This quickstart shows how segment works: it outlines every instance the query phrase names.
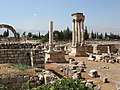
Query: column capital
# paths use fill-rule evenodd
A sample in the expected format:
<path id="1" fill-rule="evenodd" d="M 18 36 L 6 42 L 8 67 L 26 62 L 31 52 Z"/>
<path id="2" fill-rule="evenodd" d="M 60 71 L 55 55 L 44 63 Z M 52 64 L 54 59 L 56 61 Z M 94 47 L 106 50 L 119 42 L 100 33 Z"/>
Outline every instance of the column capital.
<path id="1" fill-rule="evenodd" d="M 72 22 L 75 22 L 75 19 L 72 19 Z"/>

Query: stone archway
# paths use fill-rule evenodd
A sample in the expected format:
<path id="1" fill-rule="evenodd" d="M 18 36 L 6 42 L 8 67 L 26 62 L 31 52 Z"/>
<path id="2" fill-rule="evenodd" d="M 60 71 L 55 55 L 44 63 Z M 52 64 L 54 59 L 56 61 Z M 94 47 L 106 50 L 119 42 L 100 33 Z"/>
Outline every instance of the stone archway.
<path id="1" fill-rule="evenodd" d="M 11 26 L 6 24 L 0 24 L 0 28 L 6 28 L 10 30 L 11 30 L 14 35 L 15 40 L 17 38 L 17 34 L 15 29 Z"/>

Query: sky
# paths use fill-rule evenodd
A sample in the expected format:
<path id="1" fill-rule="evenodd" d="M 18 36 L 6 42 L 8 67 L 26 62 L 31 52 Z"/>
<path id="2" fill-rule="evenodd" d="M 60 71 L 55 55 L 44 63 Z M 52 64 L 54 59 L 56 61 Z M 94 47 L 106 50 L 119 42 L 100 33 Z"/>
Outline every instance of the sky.
<path id="1" fill-rule="evenodd" d="M 85 26 L 87 26 L 89 32 L 93 31 L 96 32 L 104 33 L 105 32 L 111 32 L 120 34 L 119 29 L 120 31 L 120 0 L 0 0 L 0 24 L 8 24 L 13 26 L 16 30 L 18 32 L 22 34 L 24 31 L 29 32 L 36 33 L 41 32 L 41 34 L 44 34 L 48 32 L 49 21 L 51 21 L 51 19 L 54 23 L 54 30 L 62 30 L 66 29 L 67 25 L 71 30 L 72 23 L 72 19 L 71 14 L 75 12 L 79 12 L 84 14 L 85 16 Z"/>

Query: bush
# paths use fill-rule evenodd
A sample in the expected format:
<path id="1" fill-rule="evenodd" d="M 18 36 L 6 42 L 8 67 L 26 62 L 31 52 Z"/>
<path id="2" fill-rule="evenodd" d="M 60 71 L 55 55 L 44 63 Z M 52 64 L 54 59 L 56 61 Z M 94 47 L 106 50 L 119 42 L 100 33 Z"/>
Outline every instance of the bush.
<path id="1" fill-rule="evenodd" d="M 85 88 L 85 84 L 81 83 L 81 79 L 77 79 L 75 80 L 71 78 L 62 78 L 62 79 L 55 82 L 51 84 L 52 83 L 48 83 L 44 85 L 39 86 L 36 88 L 32 88 L 32 90 L 92 90 L 90 89 L 86 87 Z"/>

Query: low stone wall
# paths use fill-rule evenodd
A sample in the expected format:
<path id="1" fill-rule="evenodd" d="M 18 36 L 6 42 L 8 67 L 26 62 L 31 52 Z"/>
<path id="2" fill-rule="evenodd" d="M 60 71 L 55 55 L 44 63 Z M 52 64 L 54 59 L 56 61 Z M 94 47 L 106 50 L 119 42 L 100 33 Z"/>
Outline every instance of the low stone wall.
<path id="1" fill-rule="evenodd" d="M 20 63 L 18 64 L 30 65 L 31 64 L 30 53 L 31 50 L 29 49 L 0 49 L 0 64 L 5 63 L 18 63 L 16 64 Z"/>
<path id="2" fill-rule="evenodd" d="M 105 53 L 107 53 L 108 49 L 107 51 L 108 48 L 107 47 L 108 45 L 102 45 L 98 45 L 97 47 L 97 51 L 98 50 L 100 54 Z M 110 45 L 109 44 L 110 48 L 110 52 L 116 53 L 118 49 L 116 46 L 117 45 Z M 85 47 L 86 51 L 86 52 L 93 53 L 93 46 L 91 45 L 89 45 Z"/>
<path id="3" fill-rule="evenodd" d="M 27 82 L 29 79 L 29 85 L 30 87 L 34 87 L 44 83 L 42 80 L 43 79 L 41 79 L 37 76 L 23 75 L 19 75 L 15 76 L 3 77 L 0 77 L 0 84 L 4 85 L 8 88 L 10 89 L 8 90 L 13 90 L 20 89 L 22 86 L 23 88 L 27 87 Z"/>
<path id="4" fill-rule="evenodd" d="M 44 54 L 43 52 L 42 54 L 40 49 L 0 49 L 0 64 L 9 63 L 20 64 L 27 65 L 35 67 L 40 67 L 44 68 Z M 32 55 L 31 53 L 32 51 Z"/>

